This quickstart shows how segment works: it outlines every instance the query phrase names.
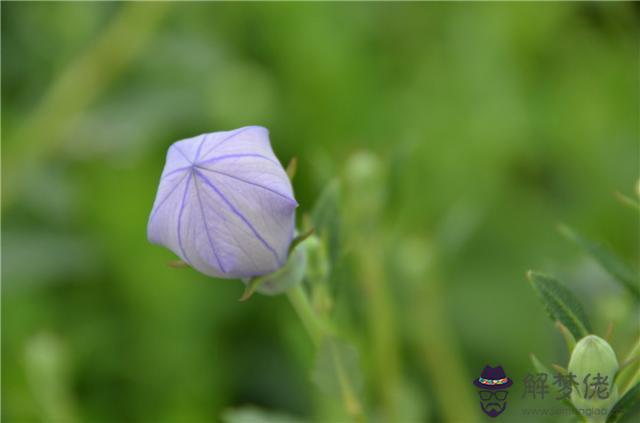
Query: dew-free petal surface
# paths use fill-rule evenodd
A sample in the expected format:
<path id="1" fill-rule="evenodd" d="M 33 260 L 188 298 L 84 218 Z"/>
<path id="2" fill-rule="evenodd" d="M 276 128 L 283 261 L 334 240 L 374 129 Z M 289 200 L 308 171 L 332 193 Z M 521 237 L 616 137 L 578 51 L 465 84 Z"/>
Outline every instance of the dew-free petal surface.
<path id="1" fill-rule="evenodd" d="M 250 277 L 275 271 L 285 263 L 294 228 L 296 202 L 290 182 L 282 166 L 272 151 L 267 129 L 256 126 L 249 126 L 230 131 L 209 133 L 176 142 L 169 149 L 165 166 L 148 224 L 148 237 L 151 242 L 167 247 L 196 269 L 210 276 L 226 278 Z"/>

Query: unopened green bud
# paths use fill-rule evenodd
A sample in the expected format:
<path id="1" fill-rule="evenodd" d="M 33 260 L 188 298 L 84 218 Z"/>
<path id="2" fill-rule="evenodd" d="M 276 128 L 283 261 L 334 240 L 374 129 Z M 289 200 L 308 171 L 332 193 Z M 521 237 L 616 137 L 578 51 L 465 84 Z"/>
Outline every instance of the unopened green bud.
<path id="1" fill-rule="evenodd" d="M 603 339 L 594 335 L 590 335 L 581 339 L 576 345 L 571 356 L 568 368 L 569 374 L 574 377 L 575 385 L 571 395 L 571 401 L 578 411 L 593 422 L 605 421 L 607 415 L 618 398 L 618 392 L 613 382 L 619 367 L 615 353 L 609 344 Z"/>

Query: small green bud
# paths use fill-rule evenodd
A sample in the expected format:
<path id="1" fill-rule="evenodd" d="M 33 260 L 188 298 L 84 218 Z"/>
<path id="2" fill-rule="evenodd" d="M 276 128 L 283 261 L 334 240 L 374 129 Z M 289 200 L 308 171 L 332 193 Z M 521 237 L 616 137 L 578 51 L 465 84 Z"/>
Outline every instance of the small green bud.
<path id="1" fill-rule="evenodd" d="M 578 411 L 593 422 L 604 421 L 611 408 L 616 402 L 618 398 L 618 391 L 613 382 L 619 366 L 615 353 L 609 344 L 603 339 L 594 335 L 588 335 L 580 340 L 576 345 L 571 356 L 568 368 L 569 373 L 573 376 L 576 384 L 571 394 L 571 401 Z"/>

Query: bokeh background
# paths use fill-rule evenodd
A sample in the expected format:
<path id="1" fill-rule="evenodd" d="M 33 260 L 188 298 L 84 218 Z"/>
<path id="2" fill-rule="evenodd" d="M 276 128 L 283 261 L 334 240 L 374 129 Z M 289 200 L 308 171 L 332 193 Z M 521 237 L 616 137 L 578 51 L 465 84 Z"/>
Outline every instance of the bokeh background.
<path id="1" fill-rule="evenodd" d="M 639 7 L 631 3 L 424 4 L 360 3 L 2 3 L 2 421 L 179 422 L 271 420 L 339 420 L 336 402 L 311 381 L 315 350 L 286 297 L 259 296 L 239 304 L 243 286 L 238 281 L 212 280 L 189 269 L 170 269 L 171 252 L 146 242 L 146 225 L 167 149 L 173 141 L 202 133 L 254 124 L 268 126 L 274 150 L 284 164 L 297 155 L 300 164 L 294 184 L 301 214 L 310 211 L 323 188 L 336 178 L 341 182 L 344 250 L 330 285 L 336 327 L 358 348 L 363 381 L 360 395 L 370 417 L 379 421 L 481 420 L 472 381 L 486 364 L 501 364 L 515 382 L 503 421 L 541 420 L 520 414 L 523 407 L 561 406 L 524 398 L 518 382 L 531 370 L 530 352 L 547 362 L 566 363 L 566 349 L 524 276 L 532 268 L 557 275 L 582 301 L 599 335 L 613 322 L 613 347 L 625 352 L 637 330 L 637 312 L 626 293 L 588 257 L 557 233 L 556 225 L 563 221 L 594 239 L 604 241 L 631 265 L 638 265 L 638 215 L 615 199 L 614 192 L 632 195 L 639 171 L 638 44 Z M 371 338 L 376 338 L 376 305 L 367 309 L 369 276 L 385 287 L 380 320 L 388 324 L 382 348 L 393 359 L 388 371 L 381 371 Z"/>

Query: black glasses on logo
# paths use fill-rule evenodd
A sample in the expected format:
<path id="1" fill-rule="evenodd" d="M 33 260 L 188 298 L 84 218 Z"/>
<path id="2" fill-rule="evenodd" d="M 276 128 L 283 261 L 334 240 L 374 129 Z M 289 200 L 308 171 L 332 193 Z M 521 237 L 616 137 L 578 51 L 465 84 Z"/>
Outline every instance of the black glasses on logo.
<path id="1" fill-rule="evenodd" d="M 508 391 L 493 391 L 483 390 L 478 392 L 482 401 L 487 401 L 489 400 L 493 397 L 500 401 L 504 401 L 507 397 Z"/>

